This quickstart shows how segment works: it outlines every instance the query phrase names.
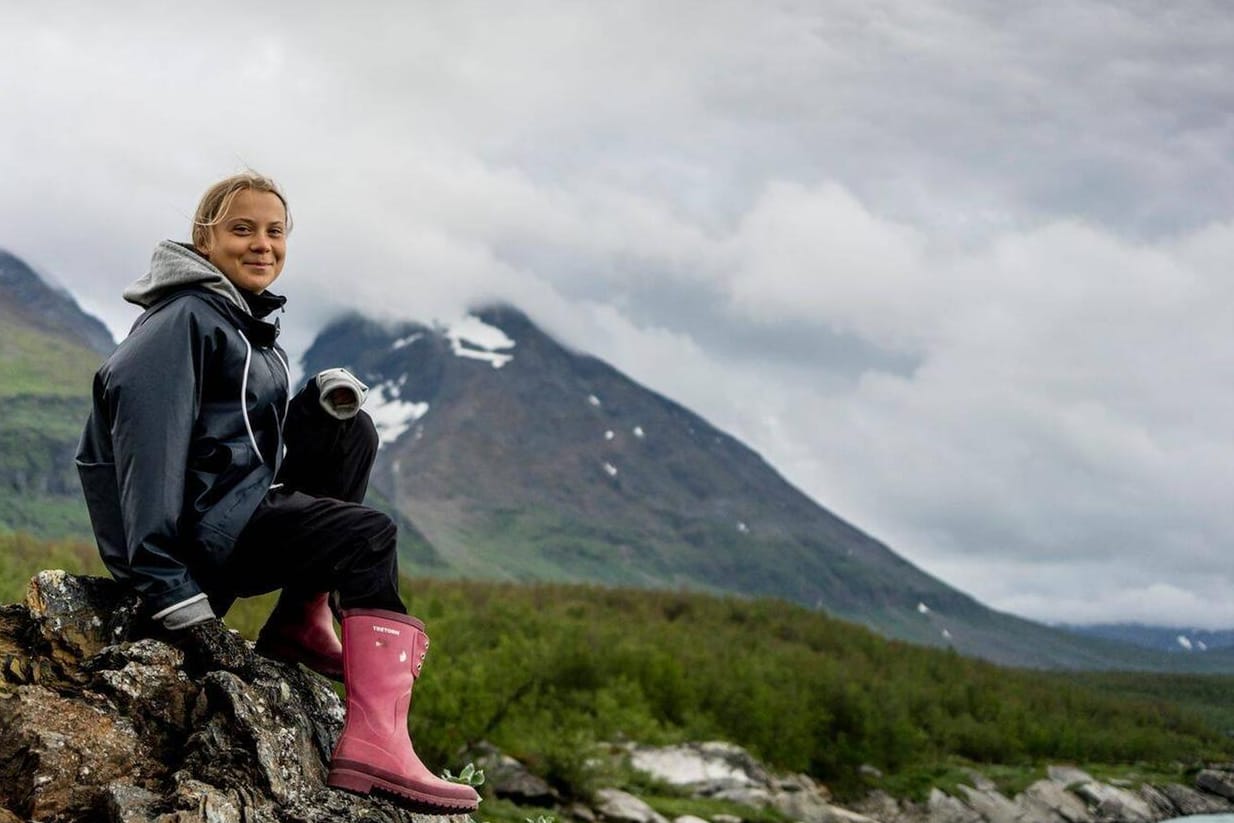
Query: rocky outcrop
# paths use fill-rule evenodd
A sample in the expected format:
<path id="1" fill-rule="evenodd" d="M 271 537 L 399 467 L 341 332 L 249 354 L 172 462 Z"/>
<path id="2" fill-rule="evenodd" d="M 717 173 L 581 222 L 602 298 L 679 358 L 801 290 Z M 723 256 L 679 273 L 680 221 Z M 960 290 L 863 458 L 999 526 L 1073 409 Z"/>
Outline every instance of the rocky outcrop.
<path id="1" fill-rule="evenodd" d="M 872 797 L 859 807 L 886 823 L 1040 823 L 1146 823 L 1194 814 L 1230 812 L 1234 804 L 1212 793 L 1175 784 L 1160 786 L 1144 785 L 1133 789 L 1100 782 L 1081 770 L 1070 767 L 1049 767 L 1047 779 L 1038 781 L 1012 798 L 1002 795 L 992 786 L 958 786 L 959 796 L 949 796 L 935 788 L 924 804 L 895 800 L 884 795 Z M 1234 779 L 1234 774 L 1222 772 L 1227 779 Z"/>
<path id="2" fill-rule="evenodd" d="M 258 823 L 362 820 L 377 823 L 406 823 L 418 817 L 387 802 L 329 789 L 324 785 L 327 763 L 342 723 L 343 705 L 326 681 L 309 672 L 257 656 L 249 643 L 217 621 L 191 629 L 179 644 L 138 638 L 137 603 L 109 581 L 44 571 L 31 581 L 25 604 L 0 607 L 0 812 L 0 820 L 189 823 Z"/>
<path id="3" fill-rule="evenodd" d="M 1000 793 L 994 783 L 975 771 L 969 773 L 969 785 L 959 785 L 953 795 L 934 788 L 924 802 L 900 801 L 878 790 L 847 810 L 834 804 L 828 790 L 805 775 L 774 775 L 743 750 L 728 743 L 698 743 L 656 748 L 636 745 L 626 746 L 632 766 L 658 780 L 699 797 L 727 799 L 754 808 L 770 808 L 800 823 L 827 823 L 877 821 L 884 823 L 1145 823 L 1186 815 L 1230 812 L 1234 807 L 1234 766 L 1212 768 L 1199 773 L 1195 789 L 1176 784 L 1130 788 L 1102 783 L 1083 771 L 1070 767 L 1049 767 L 1047 779 L 1037 781 L 1012 798 Z"/>

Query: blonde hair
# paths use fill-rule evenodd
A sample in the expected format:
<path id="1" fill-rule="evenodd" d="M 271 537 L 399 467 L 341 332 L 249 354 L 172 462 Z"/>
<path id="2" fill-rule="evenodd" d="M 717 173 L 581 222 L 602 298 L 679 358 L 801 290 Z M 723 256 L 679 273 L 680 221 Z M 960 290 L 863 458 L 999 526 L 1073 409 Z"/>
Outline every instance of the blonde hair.
<path id="1" fill-rule="evenodd" d="M 286 199 L 279 187 L 272 179 L 250 170 L 228 177 L 216 183 L 207 190 L 200 201 L 193 219 L 191 238 L 194 246 L 203 252 L 209 246 L 210 230 L 224 218 L 238 193 L 247 190 L 271 193 L 278 197 L 284 207 L 286 214 L 286 231 L 290 232 L 292 225 L 291 216 Z"/>

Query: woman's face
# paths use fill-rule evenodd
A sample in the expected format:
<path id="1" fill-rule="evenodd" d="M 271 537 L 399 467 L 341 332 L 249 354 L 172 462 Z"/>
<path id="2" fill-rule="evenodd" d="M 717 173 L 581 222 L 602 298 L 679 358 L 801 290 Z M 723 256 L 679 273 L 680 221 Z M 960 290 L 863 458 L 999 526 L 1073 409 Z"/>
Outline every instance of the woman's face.
<path id="1" fill-rule="evenodd" d="M 232 200 L 227 212 L 220 221 L 211 227 L 208 247 L 200 251 L 237 287 L 255 293 L 260 293 L 270 286 L 282 271 L 286 248 L 286 210 L 279 196 L 269 192 L 246 189 L 240 191 Z"/>

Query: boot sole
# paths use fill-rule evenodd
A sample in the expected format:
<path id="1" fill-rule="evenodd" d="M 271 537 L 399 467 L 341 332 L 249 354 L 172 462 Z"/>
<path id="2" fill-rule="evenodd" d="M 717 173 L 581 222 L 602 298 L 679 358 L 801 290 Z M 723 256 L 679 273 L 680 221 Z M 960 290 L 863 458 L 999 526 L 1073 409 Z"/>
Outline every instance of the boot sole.
<path id="1" fill-rule="evenodd" d="M 478 804 L 446 798 L 419 791 L 400 783 L 396 783 L 358 770 L 343 768 L 333 768 L 329 773 L 326 781 L 328 786 L 363 795 L 378 794 L 386 795 L 415 811 L 426 813 L 451 814 L 472 812 L 478 808 Z"/>

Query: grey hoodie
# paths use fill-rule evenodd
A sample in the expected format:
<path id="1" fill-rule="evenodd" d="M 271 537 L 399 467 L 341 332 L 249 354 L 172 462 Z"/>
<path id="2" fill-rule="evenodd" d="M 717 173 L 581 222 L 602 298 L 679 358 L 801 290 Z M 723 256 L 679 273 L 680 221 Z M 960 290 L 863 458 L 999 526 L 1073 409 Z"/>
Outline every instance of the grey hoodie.
<path id="1" fill-rule="evenodd" d="M 225 277 L 223 273 L 190 245 L 164 240 L 159 243 L 153 253 L 149 272 L 128 286 L 122 294 L 126 301 L 148 308 L 173 291 L 190 286 L 205 288 L 226 298 L 246 313 L 252 315 L 251 310 L 235 285 Z"/>

